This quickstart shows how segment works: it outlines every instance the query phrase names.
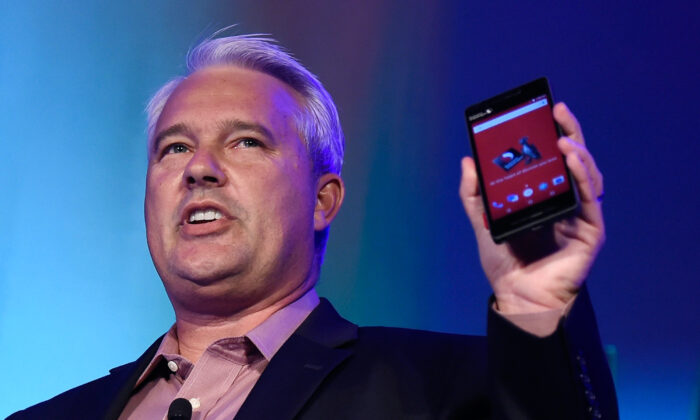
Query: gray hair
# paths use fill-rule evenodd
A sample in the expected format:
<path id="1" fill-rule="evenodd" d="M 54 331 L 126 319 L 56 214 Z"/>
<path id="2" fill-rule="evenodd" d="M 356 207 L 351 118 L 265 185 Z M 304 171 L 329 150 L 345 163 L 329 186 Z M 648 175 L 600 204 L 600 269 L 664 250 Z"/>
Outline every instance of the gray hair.
<path id="1" fill-rule="evenodd" d="M 150 145 L 156 135 L 155 130 L 158 119 L 170 95 L 188 75 L 208 67 L 222 65 L 230 65 L 258 71 L 272 76 L 285 83 L 302 95 L 303 100 L 302 107 L 304 112 L 297 117 L 297 127 L 309 153 L 313 166 L 313 170 L 316 177 L 328 172 L 340 174 L 343 162 L 344 146 L 344 138 L 336 107 L 331 97 L 316 76 L 309 71 L 272 39 L 261 35 L 239 35 L 234 36 L 206 39 L 188 52 L 186 60 L 187 75 L 174 78 L 161 87 L 150 100 L 146 108 L 148 123 L 148 141 Z"/>
<path id="2" fill-rule="evenodd" d="M 312 163 L 314 179 L 325 173 L 340 174 L 342 168 L 344 151 L 344 138 L 336 107 L 331 97 L 316 76 L 309 71 L 271 38 L 260 35 L 239 35 L 219 38 L 208 38 L 189 51 L 186 58 L 187 70 L 186 75 L 174 78 L 162 86 L 150 100 L 146 108 L 148 123 L 148 151 L 154 139 L 157 121 L 169 97 L 182 81 L 195 72 L 212 66 L 229 65 L 259 71 L 274 77 L 290 86 L 302 96 L 302 113 L 296 117 L 297 129 L 305 144 Z M 328 236 L 328 228 L 315 234 L 315 258 L 319 269 L 322 262 Z"/>

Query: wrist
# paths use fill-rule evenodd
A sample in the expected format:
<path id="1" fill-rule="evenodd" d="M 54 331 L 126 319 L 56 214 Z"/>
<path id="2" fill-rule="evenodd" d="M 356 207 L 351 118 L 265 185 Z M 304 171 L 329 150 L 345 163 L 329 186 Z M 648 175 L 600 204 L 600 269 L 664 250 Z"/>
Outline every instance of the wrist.
<path id="1" fill-rule="evenodd" d="M 494 309 L 504 315 L 513 315 L 538 313 L 556 310 L 564 310 L 570 303 L 576 295 L 575 293 L 562 296 L 547 295 L 532 297 L 527 297 L 514 294 L 498 294 L 494 293 Z"/>

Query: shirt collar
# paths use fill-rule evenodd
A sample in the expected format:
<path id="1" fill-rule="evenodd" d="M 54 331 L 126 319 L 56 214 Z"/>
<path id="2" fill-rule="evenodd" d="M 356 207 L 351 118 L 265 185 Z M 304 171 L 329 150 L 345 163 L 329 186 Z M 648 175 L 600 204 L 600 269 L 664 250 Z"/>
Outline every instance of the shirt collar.
<path id="1" fill-rule="evenodd" d="M 246 335 L 255 345 L 265 358 L 269 361 L 293 333 L 303 322 L 307 317 L 320 302 L 319 297 L 313 287 L 300 298 L 276 312 L 269 317 L 262 323 L 246 334 Z"/>
<path id="2" fill-rule="evenodd" d="M 321 301 L 313 287 L 300 298 L 274 313 L 259 325 L 245 335 L 257 348 L 266 360 L 270 361 L 286 341 L 316 307 Z M 155 355 L 136 383 L 138 387 L 155 369 L 164 354 L 179 354 L 179 347 L 175 323 L 164 336 Z"/>

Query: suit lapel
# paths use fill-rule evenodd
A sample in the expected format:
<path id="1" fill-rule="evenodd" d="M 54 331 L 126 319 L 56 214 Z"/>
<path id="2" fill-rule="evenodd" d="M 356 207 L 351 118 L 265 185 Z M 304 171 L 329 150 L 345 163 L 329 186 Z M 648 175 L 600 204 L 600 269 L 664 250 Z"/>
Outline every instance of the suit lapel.
<path id="1" fill-rule="evenodd" d="M 272 359 L 237 414 L 236 420 L 261 419 L 292 419 L 309 399 L 323 380 L 335 367 L 352 354 L 352 350 L 337 347 L 357 339 L 357 326 L 341 318 L 327 300 L 323 299 L 319 305 L 287 341 Z"/>
<path id="2" fill-rule="evenodd" d="M 111 401 L 105 412 L 104 420 L 116 420 L 127 403 L 131 395 L 137 380 L 146 368 L 156 353 L 161 341 L 163 337 L 162 336 L 154 342 L 139 359 L 133 362 L 110 370 L 110 378 L 112 386 L 104 392 L 107 396 L 107 401 Z"/>

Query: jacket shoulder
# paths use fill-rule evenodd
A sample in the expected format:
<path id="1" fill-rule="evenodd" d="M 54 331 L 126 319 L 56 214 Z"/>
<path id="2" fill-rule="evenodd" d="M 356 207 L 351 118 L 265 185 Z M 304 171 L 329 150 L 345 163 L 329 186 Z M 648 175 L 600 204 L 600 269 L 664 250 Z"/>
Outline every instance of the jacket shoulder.
<path id="1" fill-rule="evenodd" d="M 127 401 L 136 381 L 153 357 L 162 339 L 161 335 L 136 361 L 116 367 L 110 370 L 110 374 L 66 391 L 50 399 L 10 415 L 6 420 L 45 419 L 77 419 L 116 419 Z"/>
<path id="2" fill-rule="evenodd" d="M 323 418 L 328 413 L 336 412 L 338 407 L 352 407 L 353 415 L 359 418 L 462 418 L 463 411 L 474 414 L 463 418 L 485 418 L 489 410 L 485 384 L 487 379 L 486 362 L 486 337 L 460 335 L 390 327 L 358 327 L 356 338 L 341 347 L 350 351 L 350 356 L 328 375 L 305 410 L 309 418 Z"/>
<path id="3" fill-rule="evenodd" d="M 100 418 L 109 406 L 116 389 L 122 384 L 118 375 L 113 373 L 68 390 L 50 399 L 10 415 L 6 420 L 41 419 L 91 419 Z M 114 369 L 110 372 L 118 373 L 133 366 L 137 362 L 133 362 Z"/>
<path id="4" fill-rule="evenodd" d="M 435 332 L 400 328 L 382 327 L 359 327 L 357 340 L 354 346 L 354 357 L 367 364 L 380 364 L 409 372 L 415 372 L 428 379 L 432 378 L 439 384 L 450 378 L 458 382 L 462 376 L 478 381 L 484 379 L 486 374 L 487 346 L 486 337 Z"/>
<path id="5" fill-rule="evenodd" d="M 473 357 L 485 356 L 487 343 L 485 336 L 478 336 L 454 334 L 402 328 L 388 327 L 359 327 L 356 347 L 356 351 L 361 351 L 365 348 L 369 349 L 376 353 L 393 356 L 398 353 L 420 358 L 428 357 L 434 364 L 436 359 L 454 357 L 460 358 L 462 362 Z"/>

